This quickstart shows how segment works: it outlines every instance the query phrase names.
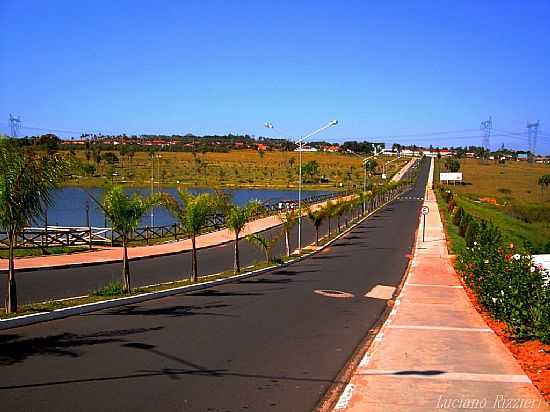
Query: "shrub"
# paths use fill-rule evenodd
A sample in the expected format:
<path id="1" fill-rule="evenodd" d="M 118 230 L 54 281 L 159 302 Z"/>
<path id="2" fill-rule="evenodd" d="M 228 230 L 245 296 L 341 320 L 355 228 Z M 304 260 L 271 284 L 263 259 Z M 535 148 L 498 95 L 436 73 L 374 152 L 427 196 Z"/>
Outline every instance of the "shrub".
<path id="1" fill-rule="evenodd" d="M 111 296 L 116 296 L 123 295 L 124 293 L 123 286 L 121 282 L 112 282 L 110 283 L 104 287 L 96 290 L 89 294 L 92 296 L 102 296 L 106 297 Z"/>
<path id="2" fill-rule="evenodd" d="M 456 226 L 458 226 L 459 225 L 464 213 L 463 208 L 461 207 L 456 207 L 452 219 L 452 223 Z"/>
<path id="3" fill-rule="evenodd" d="M 452 213 L 456 206 L 456 203 L 454 199 L 451 199 L 448 203 L 447 205 L 449 214 L 450 213 Z"/>
<path id="4" fill-rule="evenodd" d="M 479 227 L 479 226 L 476 220 L 472 219 L 471 219 L 468 224 L 467 228 L 465 232 L 465 242 L 468 247 L 473 247 L 475 242 L 477 238 L 477 234 Z"/>
<path id="5" fill-rule="evenodd" d="M 466 284 L 470 286 L 476 294 L 480 303 L 496 318 L 505 322 L 510 330 L 518 339 L 540 339 L 544 342 L 550 342 L 550 289 L 546 284 L 546 279 L 542 270 L 534 265 L 531 256 L 517 254 L 515 250 L 504 246 L 501 232 L 493 225 L 482 220 L 478 225 L 477 232 L 471 235 L 474 239 L 473 246 L 465 248 L 459 256 L 457 265 Z"/>
<path id="6" fill-rule="evenodd" d="M 460 221 L 459 228 L 459 235 L 462 237 L 464 237 L 469 223 L 471 219 L 471 217 L 469 214 L 465 213 L 463 213 L 463 215 Z"/>

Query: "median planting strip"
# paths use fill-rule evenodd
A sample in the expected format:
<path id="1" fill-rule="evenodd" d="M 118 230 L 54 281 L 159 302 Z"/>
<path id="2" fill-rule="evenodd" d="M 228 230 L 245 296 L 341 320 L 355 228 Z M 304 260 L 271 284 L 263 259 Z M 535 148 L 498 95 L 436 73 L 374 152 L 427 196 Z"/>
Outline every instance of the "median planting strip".
<path id="1" fill-rule="evenodd" d="M 358 225 L 401 195 L 403 193 L 397 193 L 394 197 L 362 217 L 356 218 L 357 220 L 339 233 L 328 235 L 320 239 L 320 244 L 317 248 L 314 243 L 303 248 L 309 251 L 300 255 L 296 254 L 286 258 L 282 258 L 283 263 L 263 263 L 245 268 L 246 272 L 236 276 L 230 271 L 199 277 L 199 283 L 193 283 L 188 279 L 137 288 L 133 294 L 105 299 L 105 296 L 90 295 L 51 301 L 28 305 L 23 307 L 23 313 L 26 309 L 26 314 L 21 315 L 21 311 L 11 318 L 4 314 L 0 320 L 0 330 L 9 329 L 57 319 L 61 319 L 70 316 L 84 314 L 100 310 L 137 303 L 183 293 L 187 293 L 209 288 L 263 274 L 273 269 L 287 266 L 318 253 L 346 234 Z"/>

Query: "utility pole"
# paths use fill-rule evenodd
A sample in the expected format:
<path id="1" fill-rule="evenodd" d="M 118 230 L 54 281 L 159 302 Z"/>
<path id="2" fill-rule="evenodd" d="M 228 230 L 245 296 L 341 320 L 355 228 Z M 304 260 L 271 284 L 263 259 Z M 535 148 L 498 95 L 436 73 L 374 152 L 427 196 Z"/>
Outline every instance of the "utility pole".
<path id="1" fill-rule="evenodd" d="M 9 120 L 11 135 L 12 138 L 16 138 L 21 127 L 21 123 L 20 116 L 16 117 L 11 114 L 9 114 Z"/>
<path id="2" fill-rule="evenodd" d="M 488 120 L 482 121 L 480 127 L 484 134 L 482 140 L 482 147 L 488 152 L 490 152 L 490 140 L 492 125 L 492 117 L 490 116 Z"/>
<path id="3" fill-rule="evenodd" d="M 528 138 L 528 149 L 530 153 L 529 156 L 529 162 L 533 162 L 536 155 L 536 146 L 538 130 L 539 125 L 539 121 L 532 123 L 528 122 L 526 128 L 527 126 Z"/>

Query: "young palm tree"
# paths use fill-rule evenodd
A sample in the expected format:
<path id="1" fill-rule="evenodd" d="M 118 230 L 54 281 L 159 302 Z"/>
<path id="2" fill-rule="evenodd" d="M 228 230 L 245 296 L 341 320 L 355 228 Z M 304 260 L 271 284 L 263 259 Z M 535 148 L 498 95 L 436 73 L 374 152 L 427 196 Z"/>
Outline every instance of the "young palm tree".
<path id="1" fill-rule="evenodd" d="M 185 191 L 178 190 L 178 194 L 181 202 L 179 202 L 173 197 L 167 194 L 163 195 L 163 202 L 171 213 L 180 223 L 191 238 L 192 244 L 192 279 L 194 283 L 198 280 L 197 250 L 196 247 L 196 237 L 207 222 L 208 216 L 216 211 L 216 202 L 213 196 L 208 193 L 202 193 L 195 195 Z"/>
<path id="2" fill-rule="evenodd" d="M 324 208 L 320 208 L 316 210 L 315 211 L 311 209 L 308 210 L 308 217 L 311 221 L 315 228 L 316 234 L 316 246 L 320 245 L 319 244 L 319 229 L 322 223 L 327 216 L 326 215 Z"/>
<path id="3" fill-rule="evenodd" d="M 330 200 L 329 199 L 323 207 L 323 212 L 328 222 L 328 234 L 330 237 L 331 233 L 331 218 L 334 216 L 336 208 L 335 207 L 335 203 Z"/>
<path id="4" fill-rule="evenodd" d="M 281 220 L 285 237 L 286 255 L 289 256 L 291 255 L 290 237 L 290 233 L 294 227 L 297 223 L 298 219 L 298 214 L 297 210 L 291 209 L 287 209 L 286 211 L 279 214 L 279 219 Z"/>
<path id="5" fill-rule="evenodd" d="M 104 196 L 103 203 L 98 203 L 105 213 L 105 214 L 111 222 L 112 230 L 120 234 L 122 239 L 123 255 L 122 282 L 124 292 L 128 293 L 131 291 L 130 272 L 127 249 L 130 234 L 137 228 L 142 217 L 153 207 L 161 203 L 157 195 L 148 197 L 144 197 L 136 193 L 128 195 L 121 186 L 116 185 L 109 188 Z"/>
<path id="6" fill-rule="evenodd" d="M 266 261 L 268 263 L 273 261 L 272 252 L 274 247 L 280 239 L 281 235 L 284 233 L 284 229 L 281 234 L 270 237 L 257 233 L 251 234 L 246 236 L 246 240 L 248 241 L 258 248 L 264 252 Z"/>
<path id="7" fill-rule="evenodd" d="M 252 217 L 254 212 L 259 209 L 260 203 L 256 201 L 252 201 L 244 206 L 233 205 L 229 209 L 226 216 L 226 222 L 227 226 L 235 235 L 234 258 L 234 273 L 236 274 L 240 273 L 239 235 Z"/>
<path id="8" fill-rule="evenodd" d="M 339 233 L 341 229 L 340 226 L 340 220 L 346 211 L 346 204 L 345 200 L 339 199 L 336 203 L 334 207 L 334 214 L 337 218 L 337 225 L 338 231 Z"/>
<path id="9" fill-rule="evenodd" d="M 7 232 L 8 240 L 8 284 L 5 308 L 7 313 L 17 312 L 17 293 L 14 262 L 14 253 L 17 237 L 32 220 L 43 216 L 45 207 L 49 206 L 53 203 L 52 194 L 62 178 L 68 165 L 65 159 L 56 154 L 43 155 L 32 151 L 26 151 L 17 147 L 6 139 L 0 139 L 0 227 Z"/>

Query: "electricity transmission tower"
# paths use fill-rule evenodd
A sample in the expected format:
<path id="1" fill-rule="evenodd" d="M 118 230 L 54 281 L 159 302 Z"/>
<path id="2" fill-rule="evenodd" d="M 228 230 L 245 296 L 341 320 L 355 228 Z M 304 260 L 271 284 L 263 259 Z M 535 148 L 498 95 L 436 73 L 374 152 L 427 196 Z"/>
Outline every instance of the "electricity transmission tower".
<path id="1" fill-rule="evenodd" d="M 538 130 L 539 125 L 539 121 L 538 121 L 534 123 L 527 123 L 528 141 L 528 146 L 530 154 L 530 158 L 534 158 L 536 154 L 536 146 Z"/>
<path id="2" fill-rule="evenodd" d="M 17 137 L 19 131 L 21 127 L 21 122 L 20 117 L 15 117 L 11 114 L 9 114 L 9 122 L 11 134 L 12 139 L 13 138 Z"/>
<path id="3" fill-rule="evenodd" d="M 490 140 L 492 125 L 492 119 L 490 115 L 489 119 L 481 122 L 480 128 L 484 133 L 482 140 L 482 145 L 487 152 L 490 152 Z"/>

